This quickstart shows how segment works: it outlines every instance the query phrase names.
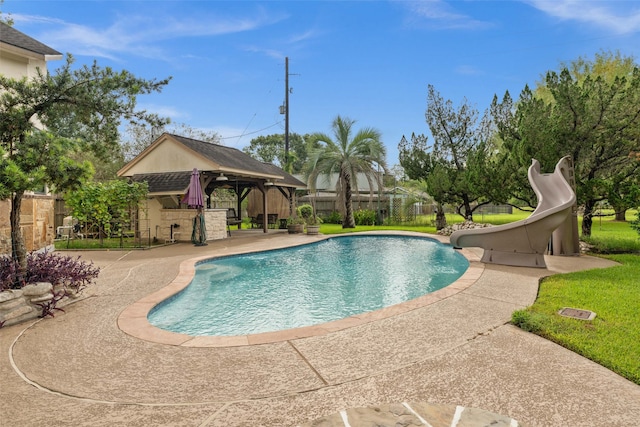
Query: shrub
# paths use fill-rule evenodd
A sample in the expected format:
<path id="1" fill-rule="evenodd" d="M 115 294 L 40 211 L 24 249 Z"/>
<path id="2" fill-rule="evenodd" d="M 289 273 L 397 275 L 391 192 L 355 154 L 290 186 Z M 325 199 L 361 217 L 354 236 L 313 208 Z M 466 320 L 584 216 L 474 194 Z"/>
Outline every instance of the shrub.
<path id="1" fill-rule="evenodd" d="M 10 289 L 14 287 L 14 283 L 13 283 L 16 271 L 16 265 L 12 257 L 8 256 L 0 256 L 0 292 L 7 289 Z"/>
<path id="2" fill-rule="evenodd" d="M 25 283 L 21 284 L 20 287 L 27 283 L 44 282 L 48 282 L 58 286 L 62 285 L 66 289 L 70 289 L 77 293 L 99 276 L 99 268 L 93 266 L 93 263 L 87 263 L 80 260 L 80 255 L 76 258 L 44 251 L 45 252 L 30 252 L 27 256 L 27 270 L 25 278 Z M 11 257 L 0 257 L 0 291 L 15 287 L 14 282 L 16 267 L 15 263 Z"/>
<path id="3" fill-rule="evenodd" d="M 304 204 L 299 206 L 298 205 L 297 210 L 298 216 L 300 216 L 306 220 L 313 216 L 313 208 L 310 204 Z"/>
<path id="4" fill-rule="evenodd" d="M 333 212 L 324 218 L 323 217 L 323 221 L 324 223 L 333 224 L 342 224 L 342 217 L 338 211 L 333 211 Z"/>
<path id="5" fill-rule="evenodd" d="M 640 209 L 638 209 L 638 211 L 636 214 L 636 219 L 630 222 L 631 227 L 637 231 L 640 236 Z"/>
<path id="6" fill-rule="evenodd" d="M 376 212 L 372 210 L 359 210 L 354 211 L 354 218 L 356 225 L 366 225 L 370 226 L 375 225 L 376 221 Z"/>

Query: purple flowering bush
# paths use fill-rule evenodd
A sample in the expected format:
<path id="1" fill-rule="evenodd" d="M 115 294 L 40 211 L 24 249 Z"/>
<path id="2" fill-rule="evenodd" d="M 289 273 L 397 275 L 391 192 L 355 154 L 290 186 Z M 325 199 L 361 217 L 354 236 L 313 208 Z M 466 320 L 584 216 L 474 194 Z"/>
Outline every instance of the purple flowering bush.
<path id="1" fill-rule="evenodd" d="M 75 258 L 45 251 L 43 252 L 32 252 L 27 255 L 27 270 L 24 283 L 15 285 L 15 277 L 17 269 L 15 263 L 11 257 L 7 256 L 0 257 L 0 291 L 19 288 L 29 283 L 42 282 L 49 282 L 55 286 L 60 285 L 77 293 L 98 277 L 99 268 L 94 265 L 80 260 L 80 256 Z"/>

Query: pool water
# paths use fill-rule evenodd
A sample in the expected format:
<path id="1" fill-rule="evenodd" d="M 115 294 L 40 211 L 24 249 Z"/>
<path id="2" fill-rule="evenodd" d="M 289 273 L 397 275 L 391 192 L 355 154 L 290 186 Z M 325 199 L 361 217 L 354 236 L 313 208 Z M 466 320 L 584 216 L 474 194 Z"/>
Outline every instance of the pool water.
<path id="1" fill-rule="evenodd" d="M 166 330 L 196 336 L 217 335 L 221 336 L 255 334 L 318 324 L 343 318 L 397 304 L 443 288 L 460 277 L 469 266 L 468 261 L 451 247 L 427 238 L 400 236 L 346 236 L 332 238 L 303 246 L 211 259 L 197 265 L 194 279 L 184 290 L 156 306 L 147 317 L 151 324 Z"/>

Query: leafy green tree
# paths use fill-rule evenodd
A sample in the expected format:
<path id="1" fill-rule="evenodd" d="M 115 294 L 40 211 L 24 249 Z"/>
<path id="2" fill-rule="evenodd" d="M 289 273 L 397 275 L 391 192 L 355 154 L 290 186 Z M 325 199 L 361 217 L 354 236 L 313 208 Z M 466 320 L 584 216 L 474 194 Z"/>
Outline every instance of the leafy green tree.
<path id="1" fill-rule="evenodd" d="M 428 85 L 426 120 L 434 140 L 433 145 L 428 147 L 427 138 L 423 135 L 418 136 L 412 135 L 411 145 L 404 137 L 399 144 L 400 162 L 411 179 L 424 179 L 427 185 L 428 191 L 441 208 L 445 203 L 455 206 L 456 212 L 468 220 L 472 220 L 474 210 L 491 200 L 486 196 L 496 184 L 495 174 L 487 173 L 492 148 L 488 123 L 486 116 L 482 121 L 478 122 L 478 112 L 464 100 L 457 110 L 449 99 L 445 101 L 432 85 Z M 444 212 L 437 208 L 437 222 L 444 220 Z"/>
<path id="2" fill-rule="evenodd" d="M 637 231 L 640 237 L 640 209 L 638 209 L 638 211 L 636 214 L 636 219 L 632 220 L 630 223 L 631 227 Z"/>
<path id="3" fill-rule="evenodd" d="M 274 134 L 255 138 L 251 140 L 250 145 L 244 148 L 243 151 L 258 160 L 269 163 L 275 164 L 290 173 L 297 174 L 302 172 L 305 164 L 309 156 L 309 152 L 318 146 L 307 134 L 303 136 L 296 133 L 289 134 L 289 143 L 290 147 L 289 154 L 289 159 L 285 159 L 285 143 L 284 134 Z"/>
<path id="4" fill-rule="evenodd" d="M 582 236 L 590 236 L 594 210 L 598 201 L 609 200 L 619 211 L 634 205 L 635 191 L 640 179 L 640 161 L 632 154 L 640 150 L 640 69 L 628 67 L 627 59 L 616 65 L 621 60 L 619 56 L 600 54 L 594 62 L 580 59 L 558 72 L 548 71 L 543 88 L 534 92 L 527 86 L 522 92 L 516 106 L 507 95 L 500 104 L 495 97 L 492 106 L 499 136 L 504 144 L 504 150 L 510 153 L 511 161 L 523 169 L 532 157 L 539 160 L 544 170 L 551 171 L 557 161 L 565 155 L 570 155 L 574 163 L 578 203 L 583 206 Z M 610 70 L 603 74 L 600 70 Z"/>
<path id="5" fill-rule="evenodd" d="M 65 202 L 70 209 L 72 216 L 87 225 L 87 229 L 96 229 L 101 241 L 104 236 L 111 236 L 115 234 L 121 237 L 123 232 L 132 226 L 131 221 L 141 204 L 146 198 L 148 190 L 146 182 L 129 182 L 122 180 L 112 180 L 105 182 L 88 182 L 75 190 L 67 192 L 65 196 Z"/>
<path id="6" fill-rule="evenodd" d="M 386 172 L 386 150 L 379 131 L 373 128 L 363 128 L 353 135 L 354 120 L 337 116 L 332 123 L 333 138 L 323 133 L 315 133 L 310 136 L 312 142 L 321 146 L 311 152 L 305 175 L 311 191 L 315 191 L 317 180 L 320 175 L 329 176 L 338 174 L 336 189 L 339 198 L 344 201 L 343 228 L 355 228 L 352 201 L 352 188 L 358 188 L 358 174 L 362 174 L 367 180 L 371 189 L 375 180 L 380 186 L 380 177 L 376 170 L 381 166 Z"/>
<path id="7" fill-rule="evenodd" d="M 419 135 L 412 133 L 410 142 L 403 136 L 398 146 L 399 152 L 399 161 L 404 170 L 405 174 L 412 180 L 423 183 L 423 190 L 433 197 L 435 203 L 436 223 L 436 229 L 440 230 L 446 227 L 446 219 L 444 207 L 446 200 L 446 192 L 436 191 L 427 185 L 427 178 L 434 172 L 435 166 L 435 157 L 429 152 L 428 137 L 423 134 Z M 432 190 L 435 194 L 430 194 Z"/>
<path id="8" fill-rule="evenodd" d="M 46 74 L 40 71 L 32 78 L 15 79 L 0 75 L 0 199 L 11 198 L 10 220 L 11 224 L 12 256 L 20 268 L 15 280 L 22 280 L 26 267 L 26 251 L 20 227 L 20 212 L 23 196 L 26 191 L 41 188 L 46 184 L 53 185 L 57 191 L 78 188 L 93 172 L 91 162 L 74 160 L 72 155 L 82 151 L 90 151 L 99 156 L 105 156 L 117 146 L 119 139 L 118 127 L 123 119 L 136 123 L 146 122 L 159 125 L 165 122 L 154 114 L 136 109 L 137 95 L 160 91 L 170 80 L 147 80 L 136 77 L 126 71 L 117 72 L 110 68 L 103 68 L 95 64 L 72 70 L 73 58 L 68 56 L 65 64 L 54 73 Z"/>

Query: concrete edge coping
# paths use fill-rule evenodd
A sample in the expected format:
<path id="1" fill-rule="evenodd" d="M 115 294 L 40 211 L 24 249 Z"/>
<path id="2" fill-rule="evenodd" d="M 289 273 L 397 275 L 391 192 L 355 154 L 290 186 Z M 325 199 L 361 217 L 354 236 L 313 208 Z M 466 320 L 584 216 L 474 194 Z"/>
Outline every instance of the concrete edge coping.
<path id="1" fill-rule="evenodd" d="M 481 276 L 485 267 L 476 254 L 468 249 L 455 249 L 469 261 L 469 267 L 461 277 L 446 287 L 411 300 L 370 312 L 366 312 L 341 319 L 320 324 L 278 331 L 236 336 L 194 336 L 167 331 L 150 324 L 147 319 L 149 312 L 158 304 L 176 294 L 190 284 L 195 274 L 195 268 L 198 263 L 216 258 L 268 250 L 262 248 L 258 250 L 242 249 L 221 255 L 209 255 L 191 258 L 182 262 L 177 276 L 170 284 L 144 297 L 123 310 L 116 321 L 119 329 L 129 335 L 147 341 L 162 344 L 189 347 L 229 347 L 266 344 L 323 335 L 356 326 L 388 318 L 424 307 L 453 296 L 472 286 Z M 444 244 L 449 244 L 448 238 L 444 236 L 413 232 L 385 231 L 351 233 L 351 235 L 389 235 L 412 236 L 432 239 Z M 313 242 L 334 237 L 336 235 L 326 235 Z M 298 243 L 284 247 L 291 247 L 301 245 Z"/>

